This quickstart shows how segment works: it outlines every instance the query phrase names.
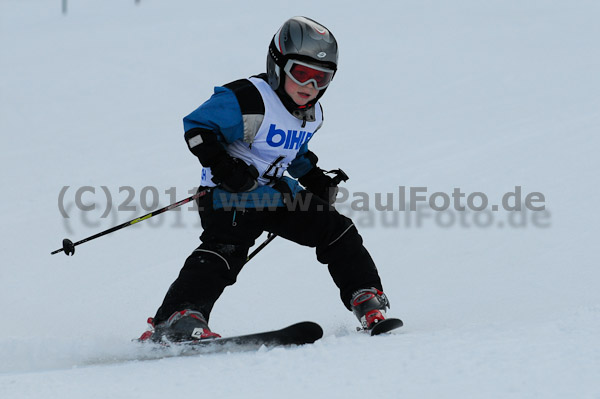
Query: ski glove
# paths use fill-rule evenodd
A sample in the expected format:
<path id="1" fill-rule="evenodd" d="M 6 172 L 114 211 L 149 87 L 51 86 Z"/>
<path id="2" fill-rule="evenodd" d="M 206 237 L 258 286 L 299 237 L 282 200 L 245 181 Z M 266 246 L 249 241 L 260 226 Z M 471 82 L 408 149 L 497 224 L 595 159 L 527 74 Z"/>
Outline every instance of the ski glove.
<path id="1" fill-rule="evenodd" d="M 240 159 L 232 158 L 226 151 L 224 146 L 220 143 L 216 133 L 210 130 L 199 128 L 194 128 L 186 131 L 185 136 L 186 141 L 191 152 L 198 157 L 202 165 L 210 168 L 213 175 L 213 183 L 220 184 L 223 189 L 232 192 L 240 192 L 253 190 L 258 186 L 257 179 L 259 174 L 257 170 L 254 166 L 248 165 Z"/>
<path id="2" fill-rule="evenodd" d="M 331 205 L 335 202 L 338 191 L 338 187 L 333 178 L 325 174 L 323 170 L 315 166 L 310 171 L 299 179 L 299 182 L 311 192 Z"/>
<path id="3" fill-rule="evenodd" d="M 230 192 L 241 192 L 254 190 L 258 186 L 257 179 L 259 174 L 256 168 L 252 165 L 248 165 L 243 161 L 239 159 L 230 157 L 228 155 L 223 157 L 210 167 L 213 176 L 212 180 L 226 190 Z"/>

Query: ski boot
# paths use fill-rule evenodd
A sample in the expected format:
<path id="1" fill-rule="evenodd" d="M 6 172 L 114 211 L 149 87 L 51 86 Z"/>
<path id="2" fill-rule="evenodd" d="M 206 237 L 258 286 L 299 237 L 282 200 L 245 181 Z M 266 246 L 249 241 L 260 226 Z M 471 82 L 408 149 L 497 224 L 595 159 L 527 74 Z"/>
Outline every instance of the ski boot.
<path id="1" fill-rule="evenodd" d="M 362 289 L 354 293 L 351 300 L 351 307 L 352 311 L 362 325 L 362 330 L 371 330 L 375 324 L 384 320 L 386 315 L 386 308 L 390 307 L 388 299 L 383 292 L 375 288 L 371 288 L 369 289 Z"/>
<path id="2" fill-rule="evenodd" d="M 186 310 L 178 311 L 172 314 L 167 321 L 155 325 L 152 317 L 148 319 L 149 328 L 138 340 L 142 342 L 149 341 L 160 343 L 165 341 L 170 342 L 190 342 L 207 339 L 221 338 L 221 336 L 211 331 L 205 318 L 200 312 L 187 309 Z"/>
<path id="3" fill-rule="evenodd" d="M 402 320 L 395 318 L 386 318 L 386 308 L 390 308 L 389 302 L 386 295 L 381 291 L 375 288 L 362 289 L 354 293 L 351 300 L 351 309 L 363 327 L 356 330 L 362 330 L 372 335 L 377 335 L 388 332 L 397 328 L 402 327 L 403 323 Z"/>

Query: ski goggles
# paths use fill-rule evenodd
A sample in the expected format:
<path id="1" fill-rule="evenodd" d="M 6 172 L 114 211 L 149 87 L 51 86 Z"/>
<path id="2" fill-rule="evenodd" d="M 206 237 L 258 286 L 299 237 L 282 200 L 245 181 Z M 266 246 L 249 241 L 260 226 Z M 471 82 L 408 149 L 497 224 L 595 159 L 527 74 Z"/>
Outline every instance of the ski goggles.
<path id="1" fill-rule="evenodd" d="M 296 60 L 288 60 L 284 68 L 286 75 L 294 82 L 299 85 L 304 86 L 312 82 L 317 89 L 320 90 L 326 88 L 333 78 L 335 71 L 324 67 L 320 67 Z"/>

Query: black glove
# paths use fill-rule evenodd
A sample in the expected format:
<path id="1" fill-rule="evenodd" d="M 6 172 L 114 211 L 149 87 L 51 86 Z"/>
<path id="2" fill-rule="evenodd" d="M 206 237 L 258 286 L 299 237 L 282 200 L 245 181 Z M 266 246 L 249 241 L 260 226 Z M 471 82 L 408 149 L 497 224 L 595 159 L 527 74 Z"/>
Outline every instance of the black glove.
<path id="1" fill-rule="evenodd" d="M 334 204 L 338 191 L 337 184 L 334 179 L 327 175 L 325 173 L 322 169 L 314 166 L 310 171 L 299 179 L 299 182 L 310 191 L 317 196 L 330 204 Z"/>
<path id="2" fill-rule="evenodd" d="M 254 189 L 258 186 L 257 179 L 259 174 L 256 168 L 252 165 L 248 165 L 243 161 L 239 159 L 231 157 L 227 155 L 218 160 L 215 164 L 210 167 L 213 176 L 212 180 L 226 190 L 232 192 L 239 192 L 250 191 Z"/>
<path id="3" fill-rule="evenodd" d="M 252 190 L 258 186 L 257 179 L 259 174 L 256 168 L 248 165 L 240 159 L 232 158 L 226 151 L 224 146 L 219 141 L 216 133 L 210 130 L 199 128 L 193 128 L 185 132 L 185 138 L 191 152 L 198 157 L 202 165 L 211 168 L 213 176 L 213 182 L 220 185 L 226 190 L 232 192 L 240 192 Z"/>

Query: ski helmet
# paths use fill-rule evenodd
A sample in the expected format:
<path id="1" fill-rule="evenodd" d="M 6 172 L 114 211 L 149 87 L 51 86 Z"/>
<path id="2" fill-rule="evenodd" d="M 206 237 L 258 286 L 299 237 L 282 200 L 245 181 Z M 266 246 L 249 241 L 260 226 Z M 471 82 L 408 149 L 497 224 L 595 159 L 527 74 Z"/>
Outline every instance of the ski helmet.
<path id="1" fill-rule="evenodd" d="M 288 60 L 293 59 L 328 68 L 336 72 L 338 61 L 338 48 L 336 40 L 331 32 L 324 26 L 311 19 L 299 16 L 291 18 L 284 23 L 274 36 L 270 44 L 267 59 L 267 72 L 268 82 L 274 91 L 282 94 L 282 72 Z M 321 97 L 326 88 L 320 90 L 317 98 Z"/>

